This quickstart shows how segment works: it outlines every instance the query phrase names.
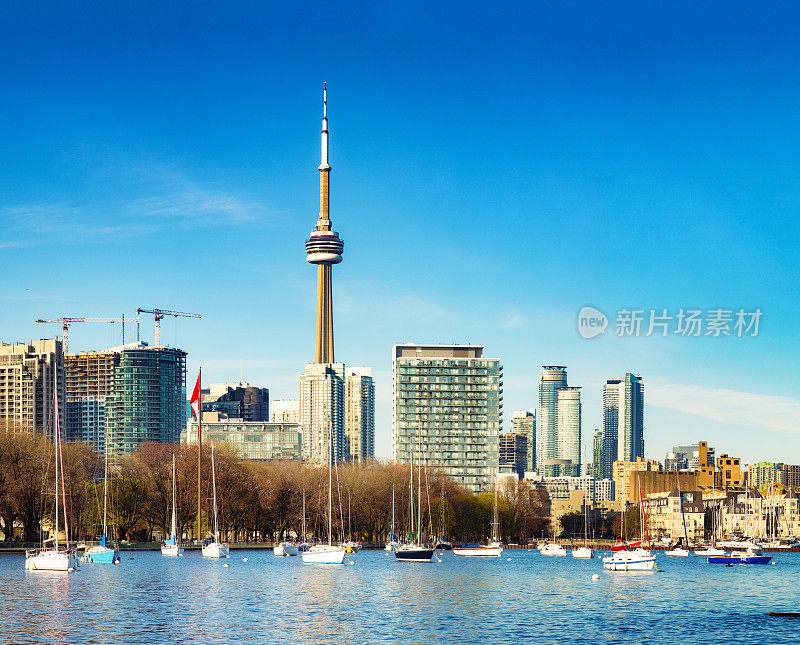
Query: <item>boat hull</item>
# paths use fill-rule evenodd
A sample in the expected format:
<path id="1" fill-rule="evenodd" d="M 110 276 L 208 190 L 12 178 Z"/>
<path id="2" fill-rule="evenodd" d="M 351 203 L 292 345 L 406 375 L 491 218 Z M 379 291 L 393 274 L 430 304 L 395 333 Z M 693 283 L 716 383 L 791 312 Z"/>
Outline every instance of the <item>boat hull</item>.
<path id="1" fill-rule="evenodd" d="M 713 557 L 722 557 L 727 555 L 726 551 L 714 548 L 710 548 L 703 550 L 695 550 L 694 553 L 695 556 L 706 557 L 712 556 Z"/>
<path id="2" fill-rule="evenodd" d="M 84 554 L 83 561 L 87 563 L 104 564 L 114 564 L 119 563 L 120 560 L 118 551 L 104 546 L 95 546 L 87 549 Z"/>
<path id="3" fill-rule="evenodd" d="M 590 559 L 596 557 L 593 549 L 586 547 L 580 547 L 572 551 L 573 558 L 584 559 Z"/>
<path id="4" fill-rule="evenodd" d="M 175 557 L 183 555 L 184 551 L 183 547 L 177 544 L 161 544 L 161 551 L 162 555 Z"/>
<path id="5" fill-rule="evenodd" d="M 45 552 L 32 553 L 26 554 L 25 569 L 31 571 L 75 571 L 78 567 L 78 559 L 74 554 L 70 553 L 51 551 L 43 551 Z"/>
<path id="6" fill-rule="evenodd" d="M 202 556 L 209 558 L 225 558 L 229 557 L 229 552 L 228 545 L 214 542 L 202 546 Z"/>
<path id="7" fill-rule="evenodd" d="M 404 546 L 398 548 L 395 552 L 396 561 L 413 562 L 431 562 L 434 552 L 433 548 L 409 546 Z"/>
<path id="8" fill-rule="evenodd" d="M 282 542 L 273 548 L 273 552 L 274 556 L 278 557 L 289 556 L 297 556 L 299 552 L 297 546 L 291 543 L 286 542 Z"/>
<path id="9" fill-rule="evenodd" d="M 655 557 L 638 556 L 632 553 L 626 556 L 615 555 L 603 558 L 603 566 L 605 570 L 614 571 L 651 571 L 655 565 Z"/>
<path id="10" fill-rule="evenodd" d="M 769 564 L 772 559 L 772 556 L 745 556 L 747 555 L 737 556 L 732 555 L 730 556 L 712 556 L 707 558 L 707 562 L 714 564 Z"/>
<path id="11" fill-rule="evenodd" d="M 547 544 L 539 550 L 542 555 L 553 556 L 566 556 L 568 552 L 559 545 L 555 544 Z"/>
<path id="12" fill-rule="evenodd" d="M 476 557 L 500 557 L 502 554 L 502 547 L 498 546 L 474 546 L 470 547 L 454 547 L 452 550 L 453 554 L 457 556 Z"/>
<path id="13" fill-rule="evenodd" d="M 345 549 L 342 547 L 322 545 L 317 545 L 302 553 L 302 562 L 310 564 L 324 564 L 339 565 L 343 564 L 345 556 Z"/>
<path id="14" fill-rule="evenodd" d="M 691 553 L 689 551 L 682 549 L 675 549 L 673 550 L 669 550 L 664 552 L 665 556 L 674 557 L 690 557 Z"/>

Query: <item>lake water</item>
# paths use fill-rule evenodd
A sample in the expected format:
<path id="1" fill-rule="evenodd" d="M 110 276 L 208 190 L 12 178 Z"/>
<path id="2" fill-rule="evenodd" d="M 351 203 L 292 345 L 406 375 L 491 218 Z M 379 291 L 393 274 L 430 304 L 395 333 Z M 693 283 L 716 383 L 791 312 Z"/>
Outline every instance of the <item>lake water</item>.
<path id="1" fill-rule="evenodd" d="M 546 557 L 535 551 L 507 550 L 501 559 L 458 558 L 449 553 L 433 564 L 398 563 L 390 553 L 368 550 L 349 557 L 355 564 L 336 567 L 304 565 L 299 557 L 275 558 L 270 551 L 236 551 L 223 562 L 202 558 L 198 552 L 187 552 L 183 558 L 165 558 L 157 552 L 123 553 L 121 565 L 83 565 L 74 573 L 25 572 L 23 554 L 0 554 L 0 643 L 284 643 L 515 643 L 529 638 L 538 643 L 719 643 L 784 643 L 800 639 L 800 620 L 767 617 L 768 611 L 800 611 L 800 553 L 774 554 L 773 566 L 738 566 L 710 565 L 702 558 L 674 559 L 657 555 L 658 573 L 603 572 L 600 560 L 576 560 L 571 557 Z"/>

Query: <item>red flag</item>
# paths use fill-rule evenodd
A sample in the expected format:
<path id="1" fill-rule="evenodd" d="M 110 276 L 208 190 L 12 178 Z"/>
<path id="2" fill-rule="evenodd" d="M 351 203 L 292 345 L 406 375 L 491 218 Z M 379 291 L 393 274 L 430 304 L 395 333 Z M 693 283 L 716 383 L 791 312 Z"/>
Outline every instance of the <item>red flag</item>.
<path id="1" fill-rule="evenodd" d="M 193 416 L 196 420 L 199 416 L 199 406 L 200 394 L 201 378 L 199 373 L 190 401 Z"/>

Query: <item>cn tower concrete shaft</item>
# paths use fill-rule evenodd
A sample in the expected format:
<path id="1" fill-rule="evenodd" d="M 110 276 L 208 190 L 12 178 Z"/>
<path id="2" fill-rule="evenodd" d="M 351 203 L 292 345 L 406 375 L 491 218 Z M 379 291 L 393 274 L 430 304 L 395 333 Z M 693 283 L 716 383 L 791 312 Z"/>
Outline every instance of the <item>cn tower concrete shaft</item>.
<path id="1" fill-rule="evenodd" d="M 331 167 L 328 162 L 327 93 L 326 86 L 323 88 L 323 114 L 321 144 L 321 163 L 318 169 L 320 173 L 320 207 L 317 225 L 306 242 L 307 262 L 317 265 L 318 276 L 317 285 L 317 305 L 315 363 L 334 363 L 332 276 L 332 266 L 341 262 L 344 243 L 336 232 L 331 230 L 331 224 L 329 212 L 329 178 Z"/>

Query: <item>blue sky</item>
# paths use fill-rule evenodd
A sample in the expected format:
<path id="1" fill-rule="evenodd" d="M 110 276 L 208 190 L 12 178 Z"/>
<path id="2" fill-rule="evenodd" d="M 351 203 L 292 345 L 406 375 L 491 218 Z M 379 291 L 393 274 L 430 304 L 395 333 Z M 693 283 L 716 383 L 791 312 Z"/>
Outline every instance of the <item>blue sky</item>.
<path id="1" fill-rule="evenodd" d="M 337 359 L 372 366 L 378 383 L 377 452 L 387 458 L 391 443 L 391 347 L 396 341 L 479 343 L 505 363 L 505 413 L 536 406 L 540 365 L 567 364 L 570 384 L 582 386 L 584 442 L 600 424 L 602 382 L 631 370 L 646 383 L 645 452 L 660 459 L 669 446 L 707 439 L 717 450 L 752 460 L 800 461 L 800 405 L 797 337 L 799 122 L 800 9 L 785 3 L 670 3 L 440 3 L 366 4 L 170 3 L 136 2 L 93 7 L 46 3 L 9 9 L 0 28 L 0 137 L 0 260 L 5 278 L 0 288 L 0 338 L 6 341 L 43 337 L 51 330 L 32 325 L 36 317 L 132 315 L 137 306 L 200 312 L 203 320 L 166 319 L 161 339 L 188 349 L 191 374 L 202 364 L 210 381 L 245 380 L 271 388 L 273 398 L 294 398 L 304 361 L 313 359 L 315 269 L 305 262 L 303 245 L 317 215 L 321 83 L 328 81 L 332 171 L 331 218 L 346 243 L 344 261 L 333 271 Z M 615 337 L 614 316 L 623 308 L 762 310 L 758 337 Z M 70 349 L 98 348 L 121 342 L 118 326 L 73 326 Z M 607 334 L 587 341 L 576 333 L 577 311 L 591 304 L 612 318 Z M 152 340 L 151 319 L 143 324 L 143 339 Z"/>

